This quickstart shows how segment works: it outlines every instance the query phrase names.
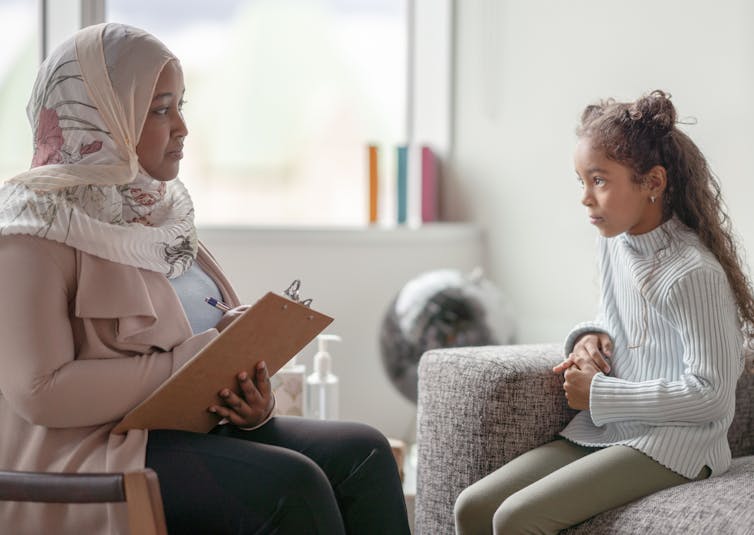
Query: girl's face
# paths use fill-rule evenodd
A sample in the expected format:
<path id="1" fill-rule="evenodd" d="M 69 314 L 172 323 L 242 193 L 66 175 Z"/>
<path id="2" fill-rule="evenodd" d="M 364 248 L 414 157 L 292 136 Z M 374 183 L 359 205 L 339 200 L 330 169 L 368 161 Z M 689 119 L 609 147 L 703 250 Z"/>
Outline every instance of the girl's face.
<path id="1" fill-rule="evenodd" d="M 136 150 L 141 167 L 152 177 L 161 181 L 170 181 L 178 175 L 184 140 L 188 132 L 182 113 L 184 86 L 182 70 L 175 61 L 169 61 L 161 72 L 156 84 L 153 96 Z"/>
<path id="2" fill-rule="evenodd" d="M 628 167 L 608 158 L 603 151 L 594 149 L 589 138 L 580 138 L 577 144 L 574 157 L 575 166 L 579 181 L 583 188 L 582 204 L 587 207 L 590 222 L 597 227 L 600 233 L 606 237 L 613 237 L 625 232 L 632 234 L 643 234 L 656 228 L 662 221 L 661 198 L 657 197 L 654 204 L 649 200 L 653 194 L 648 187 L 633 181 L 634 172 Z"/>

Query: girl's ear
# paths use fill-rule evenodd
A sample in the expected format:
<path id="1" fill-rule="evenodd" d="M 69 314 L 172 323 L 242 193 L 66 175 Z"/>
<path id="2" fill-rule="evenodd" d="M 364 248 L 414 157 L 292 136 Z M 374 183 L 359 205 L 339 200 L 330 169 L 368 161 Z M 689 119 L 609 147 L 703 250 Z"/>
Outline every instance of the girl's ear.
<path id="1" fill-rule="evenodd" d="M 667 186 L 667 173 L 665 168 L 660 165 L 656 165 L 645 175 L 646 179 L 644 183 L 648 191 L 651 195 L 656 197 L 662 195 Z"/>

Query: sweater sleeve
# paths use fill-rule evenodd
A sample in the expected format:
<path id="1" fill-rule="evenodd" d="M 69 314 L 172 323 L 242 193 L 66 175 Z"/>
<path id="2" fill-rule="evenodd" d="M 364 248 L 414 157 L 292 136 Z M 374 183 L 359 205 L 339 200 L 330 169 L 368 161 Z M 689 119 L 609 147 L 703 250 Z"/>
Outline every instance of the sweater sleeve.
<path id="1" fill-rule="evenodd" d="M 125 355 L 121 358 L 110 358 L 77 360 L 75 350 L 70 315 L 73 287 L 73 258 L 63 262 L 43 247 L 20 246 L 12 240 L 4 240 L 0 247 L 0 291 L 5 303 L 14 303 L 0 310 L 0 338 L 3 344 L 0 353 L 0 391 L 14 411 L 33 424 L 57 428 L 93 426 L 119 420 L 125 413 L 141 401 L 217 334 L 214 328 L 192 337 L 168 351 L 156 351 L 140 355 Z"/>
<path id="2" fill-rule="evenodd" d="M 564 350 L 566 356 L 570 354 L 578 340 L 584 335 L 590 333 L 604 333 L 612 337 L 608 331 L 599 320 L 597 321 L 583 322 L 575 326 L 568 335 L 564 344 Z"/>
<path id="3" fill-rule="evenodd" d="M 683 276 L 670 287 L 666 302 L 666 317 L 681 338 L 683 355 L 657 355 L 657 361 L 667 363 L 680 358 L 683 364 L 679 379 L 673 380 L 661 377 L 641 382 L 631 382 L 599 373 L 593 377 L 590 392 L 590 414 L 595 425 L 629 420 L 652 425 L 697 425 L 721 419 L 729 412 L 734 401 L 736 382 L 741 370 L 740 359 L 742 340 L 737 318 L 736 306 L 724 273 L 707 268 L 697 268 Z"/>

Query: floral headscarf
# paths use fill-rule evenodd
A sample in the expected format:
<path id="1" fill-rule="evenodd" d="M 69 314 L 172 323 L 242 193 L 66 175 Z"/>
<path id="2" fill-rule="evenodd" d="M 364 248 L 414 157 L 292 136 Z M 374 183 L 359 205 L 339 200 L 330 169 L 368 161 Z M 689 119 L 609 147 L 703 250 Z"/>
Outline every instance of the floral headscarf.
<path id="1" fill-rule="evenodd" d="M 178 179 L 166 182 L 153 179 L 139 166 L 136 148 L 158 78 L 166 62 L 178 60 L 159 40 L 140 29 L 120 24 L 108 23 L 85 28 L 57 48 L 40 67 L 27 110 L 34 134 L 34 153 L 31 169 L 12 178 L 0 187 L 0 234 L 28 234 L 61 242 L 101 258 L 162 273 L 172 278 L 188 270 L 196 256 L 197 244 L 193 206 L 187 191 Z"/>

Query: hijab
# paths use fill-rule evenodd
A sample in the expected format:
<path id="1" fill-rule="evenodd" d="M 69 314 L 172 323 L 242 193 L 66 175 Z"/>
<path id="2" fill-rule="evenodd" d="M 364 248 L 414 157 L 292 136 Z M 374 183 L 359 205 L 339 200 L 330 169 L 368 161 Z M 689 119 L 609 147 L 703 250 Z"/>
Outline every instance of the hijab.
<path id="1" fill-rule="evenodd" d="M 34 153 L 30 169 L 6 181 L 0 188 L 0 235 L 27 234 L 57 241 L 103 259 L 163 273 L 170 278 L 178 277 L 189 268 L 196 256 L 197 244 L 193 205 L 186 189 L 178 179 L 165 182 L 150 177 L 139 164 L 136 149 L 160 73 L 168 61 L 179 61 L 160 41 L 145 31 L 122 24 L 106 23 L 85 28 L 60 45 L 41 65 L 27 109 L 27 114 L 33 130 Z"/>

